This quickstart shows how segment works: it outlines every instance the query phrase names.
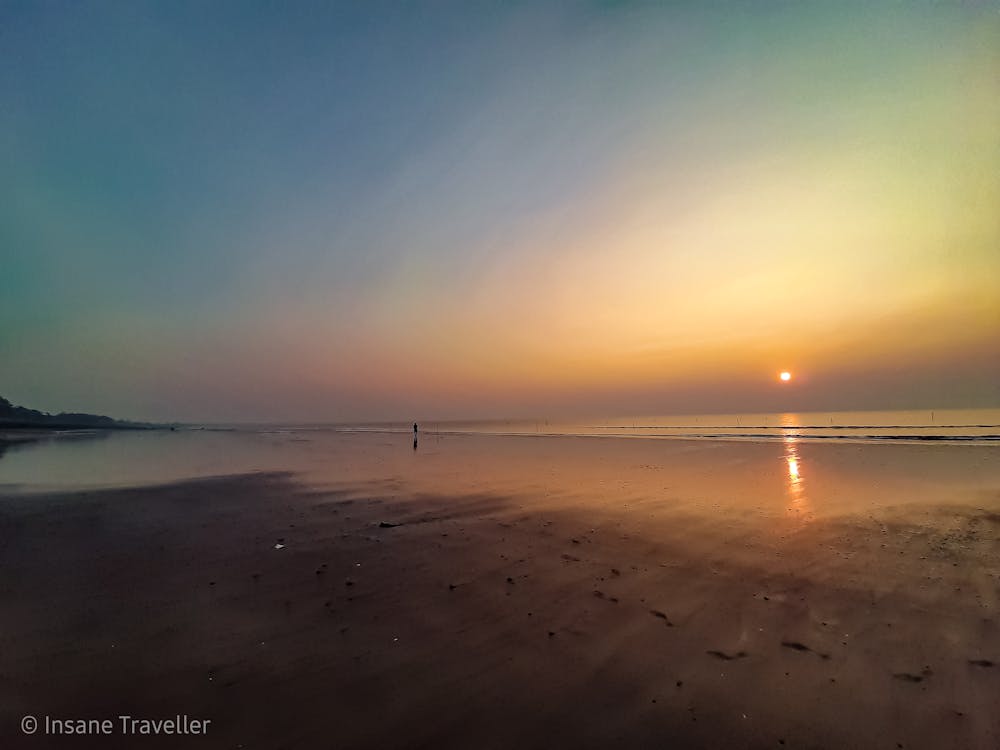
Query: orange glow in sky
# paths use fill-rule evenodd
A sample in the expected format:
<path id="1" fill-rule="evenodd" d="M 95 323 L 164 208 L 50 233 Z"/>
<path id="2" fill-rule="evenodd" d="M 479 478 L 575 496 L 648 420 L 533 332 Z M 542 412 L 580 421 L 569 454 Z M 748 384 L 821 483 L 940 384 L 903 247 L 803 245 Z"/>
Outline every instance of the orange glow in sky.
<path id="1" fill-rule="evenodd" d="M 0 300 L 0 392 L 17 403 L 166 422 L 328 422 L 981 407 L 1000 406 L 1000 179 L 999 14 L 979 3 L 764 3 L 730 13 L 696 4 L 502 3 L 485 13 L 463 2 L 409 16 L 357 4 L 350 14 L 324 10 L 274 19 L 262 8 L 235 29 L 226 10 L 207 11 L 190 39 L 176 39 L 186 14 L 152 13 L 132 29 L 110 9 L 4 14 L 0 60 L 0 101 L 15 108 L 0 118 L 0 198 L 4 242 Z M 210 71 L 192 88 L 190 70 Z M 72 52 L 61 44 L 72 28 Z"/>

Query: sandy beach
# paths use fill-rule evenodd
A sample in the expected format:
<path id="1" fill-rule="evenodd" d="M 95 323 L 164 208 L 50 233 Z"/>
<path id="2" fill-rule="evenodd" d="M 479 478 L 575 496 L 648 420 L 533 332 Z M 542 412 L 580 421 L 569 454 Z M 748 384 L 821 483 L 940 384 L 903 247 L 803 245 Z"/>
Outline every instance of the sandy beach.
<path id="1" fill-rule="evenodd" d="M 399 436 L 355 435 L 285 443 L 287 449 L 327 455 L 335 468 L 325 478 L 299 467 L 104 488 L 30 491 L 10 485 L 0 501 L 0 652 L 4 653 L 0 726 L 3 747 L 137 747 L 136 736 L 24 736 L 18 728 L 23 715 L 67 718 L 186 717 L 212 721 L 203 735 L 141 737 L 143 747 L 605 747 L 994 748 L 1000 741 L 1000 499 L 996 448 L 974 446 L 798 445 L 795 478 L 780 445 L 680 441 L 473 437 L 427 440 L 415 454 Z M 110 440 L 126 445 L 150 436 L 120 436 Z"/>

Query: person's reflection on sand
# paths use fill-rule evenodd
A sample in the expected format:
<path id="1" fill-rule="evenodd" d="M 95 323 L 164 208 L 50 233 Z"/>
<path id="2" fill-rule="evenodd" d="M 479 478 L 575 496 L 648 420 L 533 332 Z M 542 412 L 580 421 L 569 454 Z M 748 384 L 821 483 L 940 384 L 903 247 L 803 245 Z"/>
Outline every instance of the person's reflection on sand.
<path id="1" fill-rule="evenodd" d="M 414 437 L 413 442 L 413 450 L 416 451 L 418 447 L 418 441 L 417 437 Z"/>

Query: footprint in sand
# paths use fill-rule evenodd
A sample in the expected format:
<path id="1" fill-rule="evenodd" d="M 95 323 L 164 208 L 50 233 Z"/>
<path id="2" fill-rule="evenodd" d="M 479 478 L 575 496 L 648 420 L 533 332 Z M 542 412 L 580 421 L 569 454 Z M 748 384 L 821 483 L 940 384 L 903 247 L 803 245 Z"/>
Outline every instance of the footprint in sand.
<path id="1" fill-rule="evenodd" d="M 925 667 L 920 674 L 905 673 L 893 673 L 893 678 L 906 682 L 917 683 L 921 682 L 926 678 L 933 674 L 932 670 L 928 667 Z"/>
<path id="2" fill-rule="evenodd" d="M 708 650 L 706 653 L 721 660 L 730 661 L 744 658 L 748 656 L 747 652 L 741 651 L 734 654 L 730 654 L 717 650 Z"/>
<path id="3" fill-rule="evenodd" d="M 829 660 L 830 654 L 819 652 L 802 643 L 789 641 L 782 641 L 781 644 L 784 647 L 803 652 L 813 653 L 824 660 Z"/>
<path id="4" fill-rule="evenodd" d="M 667 626 L 673 627 L 674 625 L 667 615 L 663 612 L 658 610 L 650 610 L 650 614 L 657 618 L 664 620 Z"/>

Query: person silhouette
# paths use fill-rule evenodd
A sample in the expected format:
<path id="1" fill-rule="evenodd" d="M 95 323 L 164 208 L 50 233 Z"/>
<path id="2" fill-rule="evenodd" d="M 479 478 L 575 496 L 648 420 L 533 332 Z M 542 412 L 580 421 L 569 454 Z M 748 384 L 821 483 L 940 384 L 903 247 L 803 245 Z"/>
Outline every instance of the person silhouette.
<path id="1" fill-rule="evenodd" d="M 418 444 L 418 424 L 414 422 L 413 427 L 413 450 L 416 451 Z"/>

